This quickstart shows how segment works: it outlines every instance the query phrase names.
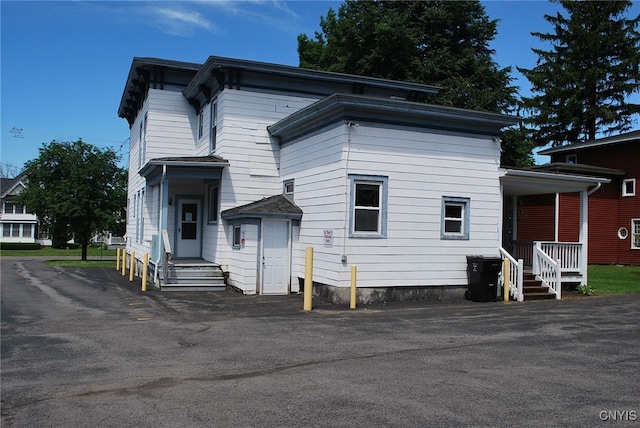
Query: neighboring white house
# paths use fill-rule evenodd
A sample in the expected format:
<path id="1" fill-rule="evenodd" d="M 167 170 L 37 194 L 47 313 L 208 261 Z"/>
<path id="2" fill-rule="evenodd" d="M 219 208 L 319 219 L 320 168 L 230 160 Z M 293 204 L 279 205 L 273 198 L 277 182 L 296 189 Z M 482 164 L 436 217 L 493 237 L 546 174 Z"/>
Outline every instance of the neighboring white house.
<path id="1" fill-rule="evenodd" d="M 317 292 L 329 300 L 343 301 L 349 293 L 351 265 L 356 265 L 359 299 L 440 296 L 445 292 L 462 293 L 468 284 L 466 255 L 501 256 L 503 196 L 514 194 L 525 184 L 551 185 L 563 179 L 553 174 L 540 173 L 533 178 L 500 168 L 500 135 L 502 128 L 515 124 L 519 119 L 505 115 L 424 104 L 425 98 L 439 89 L 431 86 L 212 56 L 203 65 L 150 58 L 133 58 L 118 112 L 131 127 L 126 248 L 139 259 L 150 252 L 155 281 L 162 289 L 169 285 L 169 272 L 182 261 L 194 265 L 198 259 L 221 266 L 228 284 L 247 294 L 282 294 L 298 291 L 305 269 L 305 248 L 314 247 L 314 280 Z M 598 181 L 566 180 L 568 190 L 581 192 Z"/>
<path id="2" fill-rule="evenodd" d="M 24 206 L 17 203 L 15 198 L 25 187 L 25 174 L 23 173 L 12 179 L 0 178 L 0 196 L 1 204 L 0 221 L 2 232 L 0 238 L 0 242 L 29 243 L 33 243 L 37 242 L 37 217 Z"/>

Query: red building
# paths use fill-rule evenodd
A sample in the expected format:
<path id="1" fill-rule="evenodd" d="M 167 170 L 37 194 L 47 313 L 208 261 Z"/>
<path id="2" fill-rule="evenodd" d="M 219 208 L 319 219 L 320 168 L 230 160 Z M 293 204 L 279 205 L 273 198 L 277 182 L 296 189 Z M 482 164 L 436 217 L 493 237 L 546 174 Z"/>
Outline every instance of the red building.
<path id="1" fill-rule="evenodd" d="M 588 191 L 588 264 L 617 264 L 640 265 L 640 170 L 640 131 L 633 131 L 625 134 L 543 150 L 539 154 L 551 156 L 550 163 L 535 168 L 543 171 L 602 177 L 611 180 Z M 517 223 L 515 237 L 516 241 L 541 241 L 574 242 L 578 240 L 580 225 L 580 195 L 576 193 L 532 195 L 519 198 L 517 208 Z"/>

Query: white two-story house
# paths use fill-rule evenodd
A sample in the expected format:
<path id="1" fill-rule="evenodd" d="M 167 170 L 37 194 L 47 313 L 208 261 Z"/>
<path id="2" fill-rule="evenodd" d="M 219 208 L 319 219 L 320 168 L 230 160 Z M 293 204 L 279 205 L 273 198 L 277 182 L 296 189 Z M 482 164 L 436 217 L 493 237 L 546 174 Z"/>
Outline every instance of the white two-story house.
<path id="1" fill-rule="evenodd" d="M 468 286 L 466 255 L 500 256 L 503 198 L 521 187 L 526 175 L 500 170 L 500 130 L 517 122 L 517 117 L 424 104 L 424 99 L 438 90 L 433 86 L 303 69 L 295 67 L 211 56 L 203 65 L 150 58 L 133 58 L 118 111 L 131 128 L 129 170 L 127 251 L 140 260 L 149 252 L 154 281 L 162 289 L 208 289 L 196 278 L 198 269 L 209 264 L 224 272 L 226 283 L 246 294 L 282 294 L 298 291 L 305 272 L 305 249 L 314 248 L 314 280 L 316 292 L 333 301 L 344 301 L 348 295 L 351 267 L 356 266 L 359 299 L 392 298 L 403 293 L 415 297 L 462 291 Z M 581 190 L 594 183 L 577 180 L 571 190 Z M 537 173 L 536 180 L 558 180 L 550 174 Z"/>
<path id="2" fill-rule="evenodd" d="M 26 187 L 26 175 L 23 173 L 14 178 L 0 178 L 0 223 L 2 231 L 0 238 L 0 242 L 23 243 L 34 243 L 38 242 L 37 229 L 37 216 L 31 212 L 28 208 L 18 203 L 16 197 Z"/>

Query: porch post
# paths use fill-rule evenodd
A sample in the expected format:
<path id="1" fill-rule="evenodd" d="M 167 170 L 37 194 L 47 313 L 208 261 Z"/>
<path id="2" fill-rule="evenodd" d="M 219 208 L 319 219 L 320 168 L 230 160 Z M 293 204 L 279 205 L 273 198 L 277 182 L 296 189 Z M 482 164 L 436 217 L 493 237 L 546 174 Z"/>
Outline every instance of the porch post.
<path id="1" fill-rule="evenodd" d="M 560 204 L 559 202 L 560 194 L 556 192 L 555 197 L 554 218 L 554 240 L 555 242 L 559 242 L 559 220 Z"/>
<path id="2" fill-rule="evenodd" d="M 581 245 L 580 267 L 582 276 L 582 285 L 587 284 L 588 248 L 588 192 L 584 190 L 580 192 L 580 229 L 579 238 Z"/>
<path id="3" fill-rule="evenodd" d="M 166 165 L 163 165 L 163 172 L 161 182 L 161 189 L 160 202 L 161 206 L 160 225 L 160 232 L 167 228 L 168 218 L 168 205 L 169 195 L 168 180 L 166 176 Z"/>

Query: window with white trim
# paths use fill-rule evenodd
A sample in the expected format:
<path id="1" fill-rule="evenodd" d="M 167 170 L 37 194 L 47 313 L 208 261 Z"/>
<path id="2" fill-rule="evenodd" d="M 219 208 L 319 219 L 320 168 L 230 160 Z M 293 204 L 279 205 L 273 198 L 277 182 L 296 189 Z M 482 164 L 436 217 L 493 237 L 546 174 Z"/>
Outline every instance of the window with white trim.
<path id="1" fill-rule="evenodd" d="M 634 249 L 640 249 L 640 218 L 636 219 L 632 219 L 631 222 L 631 248 Z"/>
<path id="2" fill-rule="evenodd" d="M 469 240 L 469 223 L 470 199 L 463 197 L 456 197 L 442 196 L 441 228 L 441 239 L 446 240 Z"/>
<path id="3" fill-rule="evenodd" d="M 233 225 L 233 230 L 232 228 L 233 234 L 233 248 L 241 248 L 241 226 L 239 225 Z"/>
<path id="4" fill-rule="evenodd" d="M 201 110 L 198 115 L 198 131 L 197 136 L 198 140 L 202 138 L 203 137 L 204 129 L 204 114 L 203 110 Z"/>
<path id="5" fill-rule="evenodd" d="M 285 197 L 291 201 L 295 200 L 294 199 L 294 179 L 288 179 L 290 180 L 285 180 L 283 183 L 283 193 Z"/>
<path id="6" fill-rule="evenodd" d="M 146 112 L 140 124 L 139 137 L 138 145 L 139 143 L 138 164 L 138 168 L 142 167 L 146 160 L 146 145 L 147 123 L 147 114 Z"/>
<path id="7" fill-rule="evenodd" d="M 218 220 L 219 202 L 219 184 L 218 182 L 210 184 L 208 190 L 208 224 L 215 224 Z"/>
<path id="8" fill-rule="evenodd" d="M 218 117 L 217 108 L 217 99 L 215 99 L 211 102 L 210 113 L 210 147 L 209 152 L 212 153 L 215 151 L 217 142 L 217 115 Z"/>
<path id="9" fill-rule="evenodd" d="M 350 237 L 373 238 L 386 238 L 387 194 L 388 190 L 388 177 L 380 176 L 371 176 L 351 175 L 351 199 L 350 222 Z"/>
<path id="10" fill-rule="evenodd" d="M 627 179 L 623 180 L 622 185 L 622 196 L 625 197 L 635 196 L 636 192 L 636 180 L 637 179 L 633 178 L 631 179 Z"/>

